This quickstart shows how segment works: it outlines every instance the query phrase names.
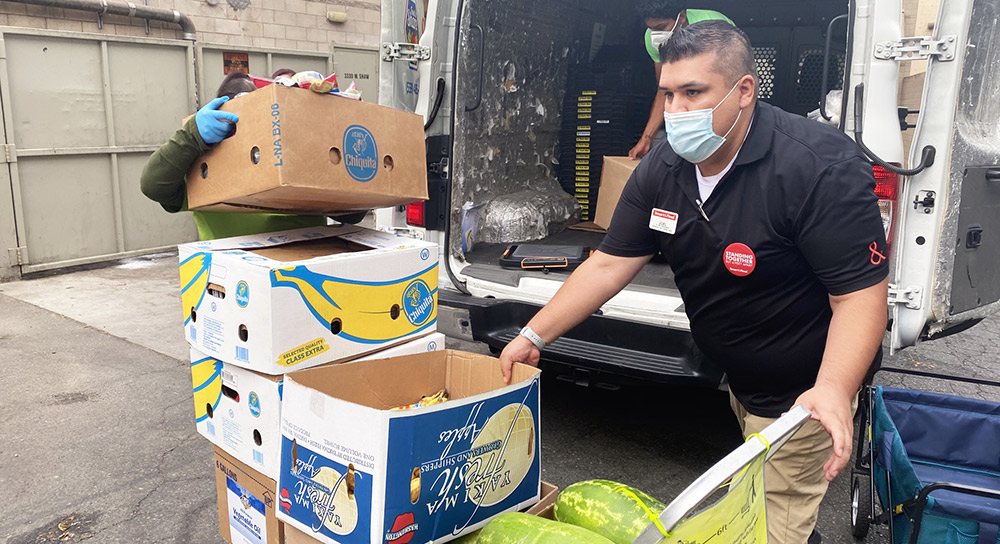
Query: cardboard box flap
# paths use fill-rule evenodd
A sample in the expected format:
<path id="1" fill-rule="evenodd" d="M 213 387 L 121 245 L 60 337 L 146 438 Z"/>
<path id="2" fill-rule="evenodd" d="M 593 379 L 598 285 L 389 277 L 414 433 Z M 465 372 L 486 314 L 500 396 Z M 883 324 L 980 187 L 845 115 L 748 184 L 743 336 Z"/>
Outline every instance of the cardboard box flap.
<path id="1" fill-rule="evenodd" d="M 250 249 L 249 252 L 273 261 L 288 262 L 302 261 L 322 257 L 372 250 L 372 247 L 354 242 L 342 237 L 327 237 L 325 238 L 300 241 L 257 249 Z"/>
<path id="2" fill-rule="evenodd" d="M 471 397 L 508 387 L 501 377 L 498 358 L 450 350 L 445 350 L 371 361 L 360 361 L 309 369 L 288 374 L 287 378 L 305 387 L 316 390 L 341 400 L 379 410 L 385 410 L 414 403 L 424 396 L 429 396 L 444 388 L 448 390 L 450 401 Z M 514 368 L 511 385 L 516 385 L 535 377 L 541 371 L 527 365 L 516 364 Z"/>
<path id="3" fill-rule="evenodd" d="M 242 236 L 195 242 L 180 245 L 179 248 L 192 248 L 196 251 L 204 252 L 208 251 L 243 250 L 278 246 L 298 242 L 345 235 L 365 230 L 361 227 L 345 225 L 340 226 L 318 227 L 310 227 L 277 232 L 266 234 L 259 234 Z"/>

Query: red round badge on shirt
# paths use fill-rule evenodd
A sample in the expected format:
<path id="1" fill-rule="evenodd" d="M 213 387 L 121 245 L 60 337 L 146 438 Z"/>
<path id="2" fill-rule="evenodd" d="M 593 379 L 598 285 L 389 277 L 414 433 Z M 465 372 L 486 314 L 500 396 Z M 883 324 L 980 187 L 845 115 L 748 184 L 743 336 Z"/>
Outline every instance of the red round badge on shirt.
<path id="1" fill-rule="evenodd" d="M 732 243 L 724 249 L 723 261 L 726 268 L 733 274 L 740 277 L 746 276 L 754 271 L 756 264 L 756 257 L 752 250 L 744 244 L 740 243 Z"/>

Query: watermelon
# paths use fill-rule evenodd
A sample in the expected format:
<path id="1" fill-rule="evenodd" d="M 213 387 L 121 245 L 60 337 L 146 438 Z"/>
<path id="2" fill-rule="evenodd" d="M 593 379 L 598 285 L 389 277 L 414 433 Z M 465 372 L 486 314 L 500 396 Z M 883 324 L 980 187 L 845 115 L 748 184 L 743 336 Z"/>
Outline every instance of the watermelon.
<path id="1" fill-rule="evenodd" d="M 557 520 L 584 528 L 603 536 L 616 544 L 631 544 L 637 537 L 653 520 L 649 515 L 658 516 L 665 507 L 663 503 L 638 489 L 616 482 L 605 480 L 587 480 L 570 485 L 560 493 L 554 507 L 554 513 Z"/>
<path id="2" fill-rule="evenodd" d="M 476 544 L 612 544 L 609 540 L 583 528 L 519 512 L 513 512 L 499 515 L 490 520 L 480 534 Z"/>

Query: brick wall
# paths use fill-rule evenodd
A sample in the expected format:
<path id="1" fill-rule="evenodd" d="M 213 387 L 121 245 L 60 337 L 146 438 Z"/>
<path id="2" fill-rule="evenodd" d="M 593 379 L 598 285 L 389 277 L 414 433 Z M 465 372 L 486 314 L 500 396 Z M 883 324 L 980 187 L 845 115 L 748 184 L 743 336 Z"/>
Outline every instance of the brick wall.
<path id="1" fill-rule="evenodd" d="M 342 0 L 329 3 L 319 0 L 220 0 L 216 6 L 210 6 L 205 0 L 149 0 L 149 6 L 176 10 L 188 16 L 196 27 L 199 43 L 328 52 L 331 43 L 375 46 L 379 44 L 380 20 L 380 0 Z M 50 8 L 0 1 L 0 25 L 132 36 L 179 39 L 183 36 L 176 24 L 150 21 L 150 34 L 146 35 L 144 19 L 104 15 L 102 28 L 98 27 L 97 13 L 75 10 Z M 347 22 L 331 23 L 325 18 L 328 11 L 347 12 Z M 141 4 L 141 0 L 132 0 L 136 5 Z M 110 0 L 119 4 L 123 0 Z"/>

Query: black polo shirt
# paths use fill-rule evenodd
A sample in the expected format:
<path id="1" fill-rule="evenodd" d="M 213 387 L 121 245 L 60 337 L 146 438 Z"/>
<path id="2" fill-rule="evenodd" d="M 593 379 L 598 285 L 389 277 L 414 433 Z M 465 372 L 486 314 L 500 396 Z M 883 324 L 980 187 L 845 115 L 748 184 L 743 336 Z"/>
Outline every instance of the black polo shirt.
<path id="1" fill-rule="evenodd" d="M 704 353 L 728 374 L 731 390 L 751 414 L 774 418 L 791 407 L 791 403 L 815 382 L 823 354 L 832 313 L 828 295 L 842 295 L 873 286 L 887 277 L 886 242 L 876 197 L 871 165 L 860 155 L 854 142 L 835 128 L 787 112 L 759 101 L 750 131 L 732 167 L 702 206 L 706 219 L 697 205 L 699 194 L 694 164 L 679 158 L 665 141 L 657 146 L 642 161 L 627 182 L 600 251 L 616 256 L 635 257 L 662 252 L 671 266 L 688 315 L 694 340 Z"/>

